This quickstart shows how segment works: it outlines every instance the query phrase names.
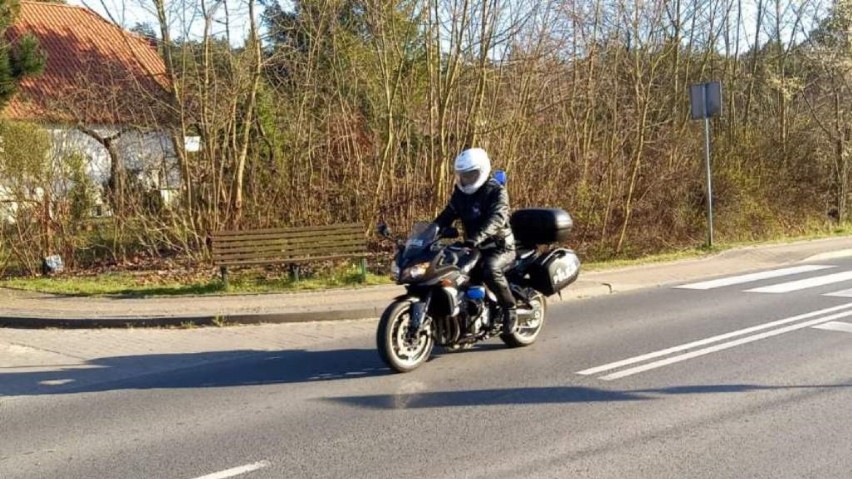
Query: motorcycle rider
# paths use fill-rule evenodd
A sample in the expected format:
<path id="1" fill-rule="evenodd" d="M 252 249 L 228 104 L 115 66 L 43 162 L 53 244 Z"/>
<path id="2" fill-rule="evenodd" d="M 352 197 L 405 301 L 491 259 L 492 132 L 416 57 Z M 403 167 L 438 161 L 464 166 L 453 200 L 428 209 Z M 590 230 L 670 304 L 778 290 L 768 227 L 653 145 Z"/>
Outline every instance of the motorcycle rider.
<path id="1" fill-rule="evenodd" d="M 503 313 L 503 334 L 510 334 L 515 331 L 517 324 L 516 304 L 503 269 L 515 259 L 515 248 L 514 239 L 509 222 L 509 201 L 506 189 L 495 179 L 490 178 L 491 162 L 486 150 L 479 148 L 471 148 L 460 153 L 455 160 L 456 186 L 447 206 L 434 221 L 441 228 L 449 227 L 457 219 L 462 220 L 466 247 L 478 248 L 482 254 L 481 267 L 486 285 L 497 297 Z"/>

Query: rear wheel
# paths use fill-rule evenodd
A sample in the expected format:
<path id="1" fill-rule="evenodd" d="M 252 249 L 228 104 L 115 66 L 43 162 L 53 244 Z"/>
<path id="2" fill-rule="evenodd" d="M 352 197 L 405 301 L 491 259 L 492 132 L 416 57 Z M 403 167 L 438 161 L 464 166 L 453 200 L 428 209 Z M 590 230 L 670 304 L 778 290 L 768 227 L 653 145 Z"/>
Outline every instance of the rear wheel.
<path id="1" fill-rule="evenodd" d="M 434 346 L 434 339 L 427 328 L 418 332 L 413 330 L 411 322 L 411 301 L 396 301 L 387 307 L 381 318 L 378 326 L 376 338 L 378 351 L 381 358 L 385 363 L 397 372 L 408 372 L 414 370 L 429 359 Z"/>
<path id="2" fill-rule="evenodd" d="M 519 313 L 518 327 L 517 331 L 509 335 L 503 334 L 499 337 L 508 346 L 513 348 L 527 346 L 533 344 L 536 340 L 544 325 L 546 316 L 546 300 L 545 296 L 538 292 L 534 292 L 530 299 L 529 304 L 523 307 L 524 314 Z"/>

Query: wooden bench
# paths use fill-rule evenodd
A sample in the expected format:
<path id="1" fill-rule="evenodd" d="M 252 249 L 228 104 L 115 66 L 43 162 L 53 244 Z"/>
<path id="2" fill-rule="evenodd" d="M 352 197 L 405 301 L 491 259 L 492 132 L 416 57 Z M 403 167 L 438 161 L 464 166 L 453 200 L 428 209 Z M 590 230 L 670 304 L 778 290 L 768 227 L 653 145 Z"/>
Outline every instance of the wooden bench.
<path id="1" fill-rule="evenodd" d="M 366 279 L 366 258 L 368 254 L 364 226 L 356 223 L 312 227 L 302 227 L 290 228 L 216 232 L 211 235 L 212 245 L 212 257 L 214 264 L 220 267 L 223 283 L 228 286 L 228 267 L 275 264 L 289 264 L 294 266 L 293 273 L 298 281 L 298 265 L 305 262 L 349 258 L 360 258 L 360 269 L 362 281 Z"/>

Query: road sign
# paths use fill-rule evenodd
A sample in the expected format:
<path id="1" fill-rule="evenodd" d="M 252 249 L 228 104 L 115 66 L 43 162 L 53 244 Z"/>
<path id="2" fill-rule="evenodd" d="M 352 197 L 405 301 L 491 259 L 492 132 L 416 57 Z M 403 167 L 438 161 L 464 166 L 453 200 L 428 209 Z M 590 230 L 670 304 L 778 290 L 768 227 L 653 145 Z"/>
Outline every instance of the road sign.
<path id="1" fill-rule="evenodd" d="M 705 119 L 721 115 L 722 107 L 722 102 L 721 83 L 717 81 L 702 84 L 692 85 L 690 89 L 691 115 L 693 120 Z"/>
<path id="2" fill-rule="evenodd" d="M 721 115 L 722 106 L 721 83 L 717 81 L 693 85 L 690 88 L 691 116 L 693 120 L 704 119 L 705 139 L 705 157 L 707 189 L 706 187 L 707 199 L 708 235 L 708 246 L 713 247 L 713 234 L 712 185 L 711 162 L 710 152 L 711 148 L 709 118 Z"/>

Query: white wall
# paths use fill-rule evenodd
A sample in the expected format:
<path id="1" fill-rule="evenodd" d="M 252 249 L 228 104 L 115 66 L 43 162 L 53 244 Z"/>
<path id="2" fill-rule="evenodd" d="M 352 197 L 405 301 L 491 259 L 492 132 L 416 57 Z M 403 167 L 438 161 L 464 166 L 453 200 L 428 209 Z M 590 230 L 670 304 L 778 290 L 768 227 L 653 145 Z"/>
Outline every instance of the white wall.
<path id="1" fill-rule="evenodd" d="M 162 132 L 125 131 L 114 143 L 129 175 L 134 175 L 149 188 L 160 190 L 164 200 L 169 201 L 175 196 L 173 191 L 180 188 L 180 175 L 176 157 L 170 136 Z M 87 160 L 87 172 L 97 187 L 101 188 L 108 180 L 110 171 L 110 158 L 106 148 L 91 136 L 76 129 L 60 126 L 54 126 L 48 128 L 54 143 L 53 154 L 54 161 L 60 161 L 64 158 L 75 153 L 81 153 Z M 89 128 L 103 138 L 113 136 L 119 132 L 117 128 L 96 126 Z"/>
<path id="2" fill-rule="evenodd" d="M 18 208 L 18 204 L 12 201 L 12 197 L 7 187 L 0 185 L 0 223 L 10 223 L 14 222 L 14 218 Z"/>
<path id="3" fill-rule="evenodd" d="M 150 132 L 126 131 L 115 143 L 128 171 L 136 170 L 161 171 L 160 181 L 171 183 L 179 181 L 174 150 L 170 137 L 162 132 Z M 109 177 L 110 164 L 108 152 L 98 141 L 77 129 L 53 126 L 48 128 L 54 143 L 54 158 L 60 160 L 63 156 L 77 152 L 89 158 L 88 170 L 93 179 L 98 183 L 104 183 Z M 91 127 L 92 130 L 102 137 L 108 137 L 119 133 L 115 128 L 101 127 Z"/>
<path id="4" fill-rule="evenodd" d="M 180 186 L 180 175 L 177 161 L 171 139 L 165 132 L 153 132 L 127 131 L 114 143 L 129 175 L 134 175 L 149 188 L 158 190 L 167 204 L 175 200 Z M 102 196 L 103 186 L 108 180 L 110 172 L 110 157 L 105 147 L 92 137 L 74 128 L 57 125 L 45 127 L 53 142 L 51 157 L 54 164 L 58 164 L 70 155 L 80 154 L 86 159 L 86 171 L 97 189 L 96 201 L 97 205 L 105 205 Z M 0 222 L 12 222 L 19 205 L 14 203 L 7 189 L 0 183 Z M 102 137 L 108 137 L 116 134 L 119 130 L 113 127 L 94 126 L 89 128 Z"/>

